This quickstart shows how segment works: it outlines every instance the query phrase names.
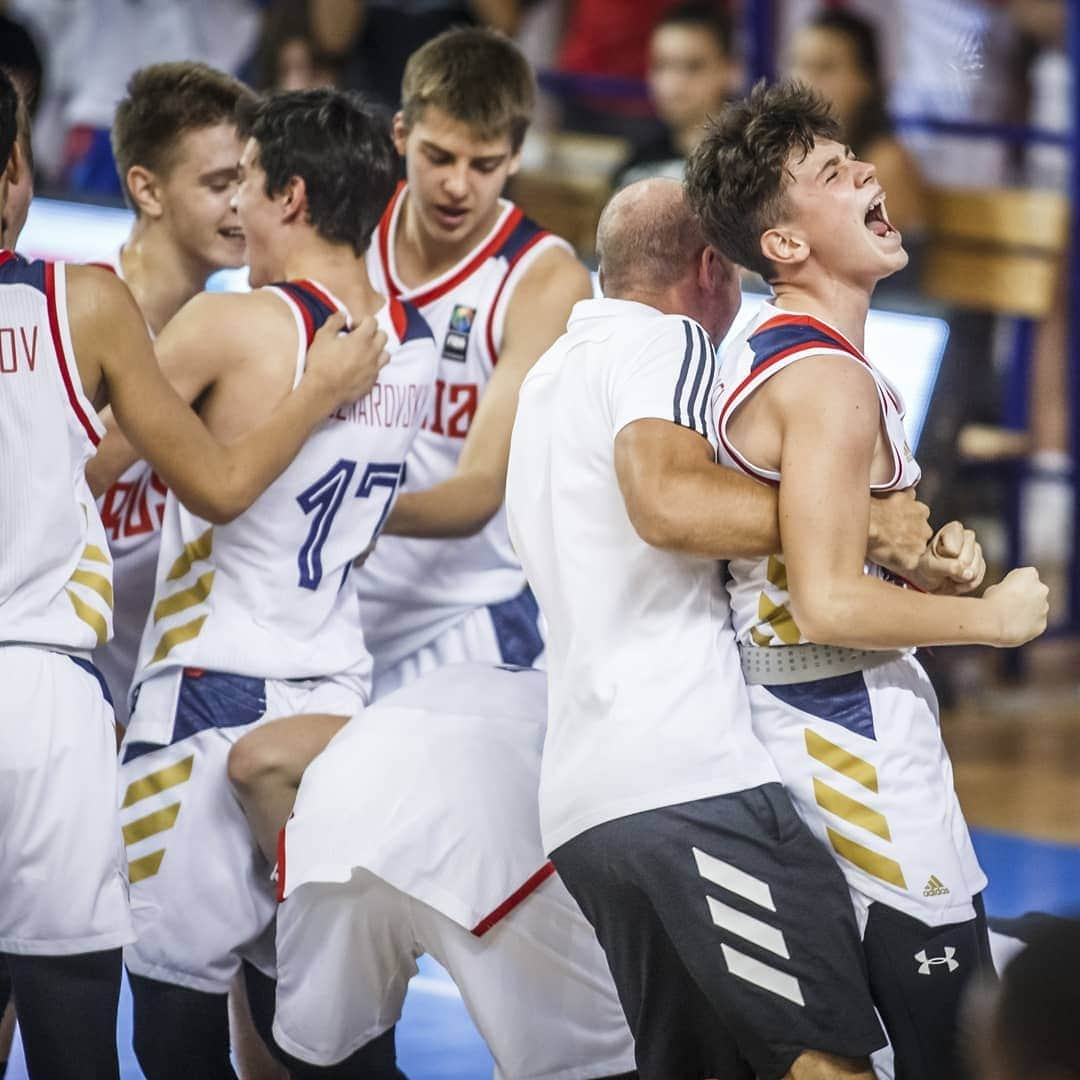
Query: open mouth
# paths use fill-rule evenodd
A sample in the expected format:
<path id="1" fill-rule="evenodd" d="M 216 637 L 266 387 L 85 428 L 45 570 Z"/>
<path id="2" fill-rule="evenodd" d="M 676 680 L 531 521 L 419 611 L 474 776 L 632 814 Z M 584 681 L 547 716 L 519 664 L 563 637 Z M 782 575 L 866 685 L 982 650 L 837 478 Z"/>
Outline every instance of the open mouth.
<path id="1" fill-rule="evenodd" d="M 445 224 L 455 225 L 461 222 L 466 216 L 467 210 L 463 208 L 443 206 L 437 206 L 436 210 L 439 216 Z"/>
<path id="2" fill-rule="evenodd" d="M 244 238 L 244 231 L 239 227 L 228 227 L 217 230 L 219 234 L 226 239 L 243 242 Z"/>
<path id="3" fill-rule="evenodd" d="M 887 217 L 885 209 L 885 195 L 883 193 L 878 195 L 870 205 L 864 219 L 866 228 L 877 236 L 882 238 L 897 234 Z"/>

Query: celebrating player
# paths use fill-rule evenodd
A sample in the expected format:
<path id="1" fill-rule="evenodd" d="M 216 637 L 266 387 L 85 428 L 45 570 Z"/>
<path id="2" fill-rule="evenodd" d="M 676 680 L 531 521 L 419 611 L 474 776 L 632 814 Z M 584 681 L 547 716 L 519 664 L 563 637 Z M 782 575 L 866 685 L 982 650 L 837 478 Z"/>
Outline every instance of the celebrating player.
<path id="1" fill-rule="evenodd" d="M 199 63 L 179 62 L 151 66 L 134 73 L 116 110 L 112 131 L 113 151 L 127 199 L 136 217 L 125 244 L 102 260 L 129 286 L 154 338 L 187 301 L 202 290 L 211 272 L 244 263 L 244 241 L 232 204 L 241 147 L 233 119 L 239 102 L 252 96 L 249 90 L 233 78 Z M 126 724 L 128 695 L 134 674 L 138 648 L 151 601 L 167 489 L 146 462 L 137 462 L 104 493 L 99 504 L 113 560 L 115 598 L 113 638 L 94 657 L 110 688 L 119 723 Z M 91 465 L 88 476 L 94 487 L 95 468 Z"/>
<path id="2" fill-rule="evenodd" d="M 960 595 L 980 586 L 984 567 L 974 539 L 955 522 L 937 536 L 910 580 L 933 595 L 899 587 L 877 565 L 865 565 L 865 530 L 872 494 L 913 487 L 921 474 L 905 439 L 901 396 L 863 355 L 864 327 L 875 284 L 907 263 L 901 236 L 889 222 L 875 170 L 837 141 L 839 128 L 823 99 L 796 83 L 757 89 L 718 119 L 690 161 L 687 187 L 711 244 L 768 279 L 775 293 L 723 359 L 715 421 L 724 462 L 778 486 L 782 553 L 732 561 L 729 590 L 756 733 L 766 746 L 803 818 L 836 858 L 852 889 L 875 997 L 895 1052 L 898 1074 L 943 1079 L 962 1071 L 954 1056 L 957 1012 L 963 988 L 990 959 L 980 894 L 985 885 L 953 787 L 951 765 L 941 739 L 934 691 L 909 647 L 939 644 L 1021 645 L 1046 629 L 1047 592 L 1034 569 L 1015 570 L 978 600 Z M 942 543 L 958 549 L 963 572 L 935 557 Z"/>
<path id="3" fill-rule="evenodd" d="M 121 804 L 138 941 L 125 952 L 135 1003 L 135 1047 L 149 1078 L 229 1075 L 225 992 L 243 957 L 268 975 L 273 963 L 258 941 L 273 921 L 274 899 L 268 873 L 226 780 L 225 759 L 231 744 L 254 725 L 298 713 L 316 731 L 321 718 L 353 716 L 367 701 L 371 675 L 355 592 L 341 587 L 353 561 L 377 534 L 400 477 L 403 458 L 428 407 L 436 359 L 429 329 L 414 309 L 376 293 L 365 274 L 363 254 L 395 179 L 394 147 L 380 119 L 351 96 L 329 90 L 279 95 L 245 109 L 237 211 L 246 240 L 254 293 L 199 295 L 172 320 L 158 341 L 162 369 L 221 437 L 238 437 L 289 392 L 304 371 L 304 354 L 317 327 L 336 313 L 376 318 L 391 341 L 392 357 L 369 396 L 325 418 L 286 470 L 249 510 L 221 529 L 169 494 L 152 608 L 142 640 L 135 704 L 122 751 Z"/>
<path id="4" fill-rule="evenodd" d="M 124 284 L 104 269 L 25 261 L 7 249 L 0 254 L 0 323 L 3 333 L 3 497 L 0 501 L 6 552 L 0 571 L 0 638 L 7 643 L 0 651 L 7 693 L 0 714 L 0 947 L 11 975 L 31 1075 L 55 1079 L 118 1076 L 115 1033 L 121 946 L 133 940 L 121 855 L 115 795 L 117 781 L 113 714 L 103 682 L 89 660 L 89 650 L 106 642 L 111 631 L 112 580 L 106 537 L 82 469 L 103 434 L 95 409 L 111 402 L 121 429 L 169 486 L 206 518 L 222 524 L 243 511 L 282 470 L 328 412 L 347 405 L 370 389 L 385 358 L 373 322 L 338 338 L 342 320 L 333 320 L 313 347 L 300 384 L 261 422 L 225 447 L 176 396 L 158 368 L 142 316 Z M 0 213 L 8 245 L 17 241 L 19 207 L 7 214 L 8 189 L 26 190 L 27 156 L 16 139 L 18 99 L 11 81 L 0 72 Z"/>

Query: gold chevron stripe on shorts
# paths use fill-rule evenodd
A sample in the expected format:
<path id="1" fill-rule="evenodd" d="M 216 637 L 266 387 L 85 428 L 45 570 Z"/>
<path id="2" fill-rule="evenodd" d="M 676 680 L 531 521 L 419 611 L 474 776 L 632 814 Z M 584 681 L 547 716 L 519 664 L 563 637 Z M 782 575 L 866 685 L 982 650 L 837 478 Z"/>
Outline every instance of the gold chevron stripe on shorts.
<path id="1" fill-rule="evenodd" d="M 903 889 L 907 888 L 902 869 L 897 862 L 854 841 L 827 827 L 827 835 L 835 851 L 845 859 L 869 874 Z"/>
<path id="2" fill-rule="evenodd" d="M 98 646 L 104 645 L 109 635 L 108 622 L 102 614 L 89 604 L 84 601 L 70 588 L 66 588 L 65 591 L 71 602 L 77 617 L 86 623 L 94 630 Z"/>
<path id="3" fill-rule="evenodd" d="M 781 642 L 790 645 L 798 644 L 801 640 L 801 633 L 790 612 L 786 605 L 773 603 L 763 591 L 759 594 L 758 615 L 759 622 L 768 624 L 772 631 Z"/>
<path id="4" fill-rule="evenodd" d="M 776 588 L 787 593 L 789 587 L 786 566 L 782 559 L 775 555 L 768 557 L 766 576 L 767 580 Z"/>
<path id="5" fill-rule="evenodd" d="M 873 792 L 878 793 L 878 781 L 875 767 L 870 763 L 820 735 L 811 729 L 804 729 L 806 747 L 810 756 L 832 769 L 850 778 Z"/>
<path id="6" fill-rule="evenodd" d="M 70 581 L 80 584 L 97 593 L 105 601 L 111 610 L 114 605 L 114 596 L 112 582 L 102 574 L 77 568 L 71 575 Z"/>
<path id="7" fill-rule="evenodd" d="M 165 849 L 160 849 L 145 856 L 129 862 L 128 867 L 129 884 L 135 884 L 158 873 L 165 853 Z"/>
<path id="8" fill-rule="evenodd" d="M 825 810 L 890 842 L 891 836 L 887 820 L 881 813 L 833 788 L 814 776 L 813 783 L 816 802 Z"/>
<path id="9" fill-rule="evenodd" d="M 213 540 L 213 531 L 212 526 L 195 540 L 185 544 L 182 552 L 173 563 L 166 577 L 167 581 L 177 580 L 187 574 L 195 562 L 207 559 L 212 552 Z"/>
<path id="10" fill-rule="evenodd" d="M 192 586 L 178 591 L 163 599 L 155 606 L 153 617 L 155 623 L 164 618 L 195 606 L 207 599 L 211 591 L 216 571 L 212 570 L 200 576 Z"/>
<path id="11" fill-rule="evenodd" d="M 206 614 L 166 631 L 159 640 L 158 644 L 151 658 L 150 663 L 155 663 L 163 659 L 178 645 L 198 637 L 207 618 Z"/>
<path id="12" fill-rule="evenodd" d="M 99 562 L 107 565 L 111 565 L 111 561 L 106 553 L 100 548 L 92 544 L 87 544 L 81 556 L 81 560 Z"/>
<path id="13" fill-rule="evenodd" d="M 192 771 L 194 754 L 180 761 L 156 771 L 130 783 L 125 793 L 121 808 L 126 808 L 161 791 L 185 782 L 189 779 Z"/>
<path id="14" fill-rule="evenodd" d="M 123 834 L 125 845 L 130 845 L 154 835 L 172 828 L 176 821 L 181 806 L 178 802 L 129 823 L 123 826 Z"/>

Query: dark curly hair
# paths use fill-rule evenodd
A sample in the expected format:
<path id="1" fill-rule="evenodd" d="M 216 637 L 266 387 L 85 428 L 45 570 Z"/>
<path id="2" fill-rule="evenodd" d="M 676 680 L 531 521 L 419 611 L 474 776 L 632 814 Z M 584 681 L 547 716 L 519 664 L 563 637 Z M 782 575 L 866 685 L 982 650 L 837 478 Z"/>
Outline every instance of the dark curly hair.
<path id="1" fill-rule="evenodd" d="M 271 197 L 281 192 L 294 176 L 305 181 L 309 221 L 320 235 L 331 242 L 349 244 L 357 255 L 364 253 L 382 213 L 393 194 L 398 176 L 398 160 L 385 115 L 368 104 L 356 93 L 325 88 L 277 93 L 239 106 L 237 119 L 242 138 L 253 138 L 258 148 L 258 160 L 266 175 L 266 191 Z"/>
<path id="2" fill-rule="evenodd" d="M 791 160 L 801 161 L 812 151 L 818 138 L 840 139 L 840 126 L 825 98 L 803 84 L 787 80 L 770 86 L 761 80 L 746 99 L 730 105 L 708 125 L 706 135 L 690 157 L 686 172 L 687 197 L 700 219 L 707 241 L 730 259 L 771 281 L 776 271 L 761 251 L 761 235 L 783 218 L 786 209 L 785 190 Z"/>

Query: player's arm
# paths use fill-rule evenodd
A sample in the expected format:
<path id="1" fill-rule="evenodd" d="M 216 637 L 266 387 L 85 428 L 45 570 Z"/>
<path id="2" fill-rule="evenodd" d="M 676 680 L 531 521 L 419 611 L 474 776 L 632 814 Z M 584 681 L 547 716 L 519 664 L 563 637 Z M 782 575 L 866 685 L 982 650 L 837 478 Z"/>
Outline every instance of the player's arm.
<path id="1" fill-rule="evenodd" d="M 183 311 L 194 305 L 193 310 L 204 312 L 208 324 L 219 324 L 221 330 L 213 335 L 214 348 L 204 347 L 209 335 L 201 320 L 177 316 L 166 325 L 154 346 L 159 369 L 182 401 L 191 406 L 207 390 L 213 386 L 219 373 L 232 359 L 229 350 L 235 346 L 231 329 L 245 326 L 246 319 L 229 319 L 229 304 L 237 298 L 224 294 L 202 294 L 192 299 Z M 106 431 L 94 457 L 87 463 L 86 476 L 94 497 L 99 496 L 129 467 L 141 458 L 140 453 L 120 429 L 111 404 L 98 413 Z"/>
<path id="2" fill-rule="evenodd" d="M 764 556 L 781 550 L 776 489 L 731 469 L 715 464 L 713 446 L 696 431 L 665 419 L 641 418 L 626 425 L 617 433 L 614 449 L 616 473 L 630 520 L 639 536 L 651 545 L 667 550 L 714 559 Z M 871 557 L 890 568 L 913 574 L 931 536 L 928 507 L 916 501 L 913 492 L 904 492 L 873 500 L 868 541 L 863 542 Z"/>
<path id="3" fill-rule="evenodd" d="M 378 370 L 386 362 L 385 337 L 368 319 L 352 333 L 338 336 L 344 322 L 338 315 L 327 322 L 310 350 L 304 378 L 267 420 L 230 446 L 222 446 L 173 388 L 159 367 L 142 316 L 126 287 L 112 273 L 89 267 L 68 268 L 68 310 L 75 355 L 93 371 L 100 371 L 120 428 L 138 452 L 193 513 L 215 523 L 225 523 L 244 511 L 292 460 L 311 431 L 339 405 L 364 395 L 376 381 Z M 173 338 L 203 349 L 228 346 L 214 337 L 223 330 L 202 319 L 203 298 L 198 296 L 174 318 Z M 173 347 L 162 341 L 165 353 Z"/>
<path id="4" fill-rule="evenodd" d="M 871 469 L 880 426 L 880 409 L 876 387 L 868 371 L 845 358 L 821 356 L 804 359 L 771 379 L 762 391 L 781 432 L 780 530 L 795 621 L 808 638 L 819 643 L 875 649 L 941 644 L 1019 645 L 1042 632 L 1046 624 L 1046 592 L 1033 569 L 1015 571 L 980 599 L 926 595 L 894 586 L 863 573 L 869 517 Z"/>
<path id="5" fill-rule="evenodd" d="M 583 265 L 566 250 L 558 248 L 542 254 L 517 285 L 507 309 L 502 348 L 494 372 L 483 394 L 467 435 L 455 473 L 445 481 L 422 491 L 403 493 L 396 502 L 383 531 L 387 534 L 435 538 L 466 537 L 479 532 L 500 508 L 504 499 L 510 441 L 521 383 L 536 361 L 565 330 L 573 304 L 592 295 L 591 280 Z"/>

